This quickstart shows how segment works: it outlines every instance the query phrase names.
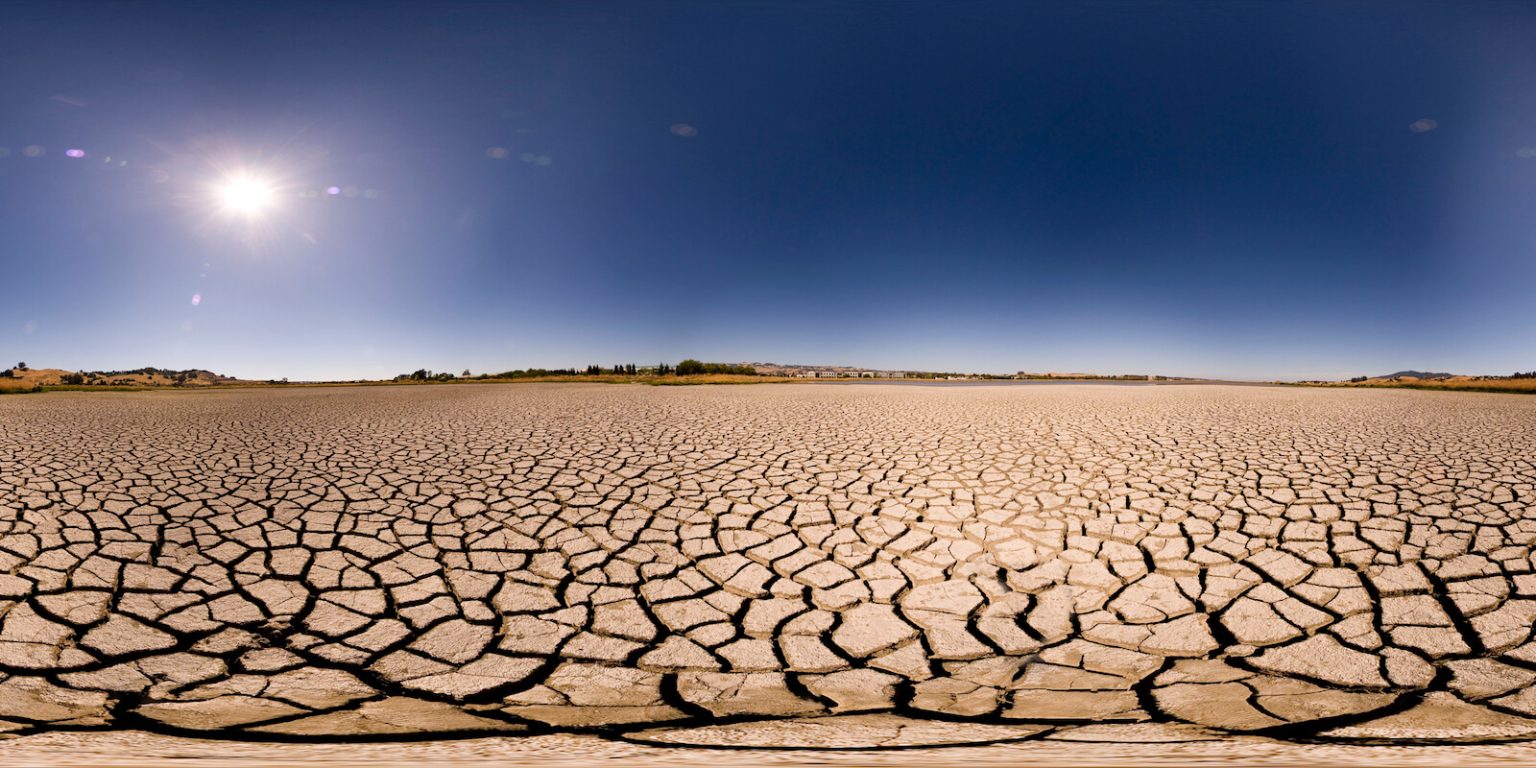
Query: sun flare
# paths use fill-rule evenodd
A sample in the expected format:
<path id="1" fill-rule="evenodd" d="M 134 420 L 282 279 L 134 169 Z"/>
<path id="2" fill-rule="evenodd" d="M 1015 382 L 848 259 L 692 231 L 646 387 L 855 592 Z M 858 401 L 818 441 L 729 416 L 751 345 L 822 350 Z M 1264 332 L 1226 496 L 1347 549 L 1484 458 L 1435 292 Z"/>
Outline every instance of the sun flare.
<path id="1" fill-rule="evenodd" d="M 259 179 L 248 176 L 241 176 L 230 180 L 218 189 L 219 197 L 225 210 L 229 212 L 252 217 L 259 215 L 271 206 L 275 198 L 275 192 L 269 184 Z"/>

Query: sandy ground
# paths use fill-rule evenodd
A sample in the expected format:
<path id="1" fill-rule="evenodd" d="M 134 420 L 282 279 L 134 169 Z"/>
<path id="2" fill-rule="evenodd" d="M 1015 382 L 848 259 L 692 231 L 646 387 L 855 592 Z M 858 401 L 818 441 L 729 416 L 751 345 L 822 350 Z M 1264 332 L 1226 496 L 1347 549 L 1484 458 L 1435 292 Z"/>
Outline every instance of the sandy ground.
<path id="1" fill-rule="evenodd" d="M 6 756 L 96 761 L 198 758 L 269 763 L 283 754 L 324 761 L 411 763 L 442 749 L 457 760 L 694 761 L 1059 763 L 1065 756 L 1111 765 L 1121 761 L 1459 762 L 1520 758 L 1536 733 L 1536 514 L 1536 400 L 1497 395 L 1211 386 L 816 386 L 656 388 L 589 384 L 63 394 L 0 399 L 0 725 Z M 428 740 L 341 748 L 265 741 Z M 715 755 L 708 745 L 771 750 Z"/>
<path id="2" fill-rule="evenodd" d="M 31 768 L 74 766 L 140 768 L 171 765 L 207 768 L 270 766 L 274 768 L 449 765 L 488 768 L 535 766 L 632 766 L 637 765 L 716 766 L 753 765 L 790 766 L 1280 766 L 1536 766 L 1536 749 L 1528 744 L 1449 746 L 1354 746 L 1290 744 L 1250 740 L 1141 744 L 1041 741 L 975 747 L 847 752 L 780 750 L 663 749 L 585 735 L 560 734 L 532 737 L 500 737 L 421 742 L 323 745 L 249 742 L 215 742 L 128 731 L 104 733 L 51 733 L 0 743 L 0 754 L 8 765 Z"/>

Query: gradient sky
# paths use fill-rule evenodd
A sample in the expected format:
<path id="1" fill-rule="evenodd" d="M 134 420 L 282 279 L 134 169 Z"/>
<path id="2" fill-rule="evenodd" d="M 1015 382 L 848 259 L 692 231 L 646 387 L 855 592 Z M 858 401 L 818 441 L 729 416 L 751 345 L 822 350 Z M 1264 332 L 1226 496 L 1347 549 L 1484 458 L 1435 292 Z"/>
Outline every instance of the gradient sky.
<path id="1" fill-rule="evenodd" d="M 772 361 L 936 370 L 1147 372 L 1252 378 L 1341 377 L 1413 368 L 1496 374 L 1536 367 L 1536 3 L 1377 3 L 675 2 L 577 3 L 0 3 L 0 357 L 60 368 L 198 367 L 247 378 L 383 377 L 420 367 L 458 372 L 668 360 Z M 268 179 L 279 199 L 263 216 L 245 217 L 220 209 L 218 188 L 240 173 Z"/>

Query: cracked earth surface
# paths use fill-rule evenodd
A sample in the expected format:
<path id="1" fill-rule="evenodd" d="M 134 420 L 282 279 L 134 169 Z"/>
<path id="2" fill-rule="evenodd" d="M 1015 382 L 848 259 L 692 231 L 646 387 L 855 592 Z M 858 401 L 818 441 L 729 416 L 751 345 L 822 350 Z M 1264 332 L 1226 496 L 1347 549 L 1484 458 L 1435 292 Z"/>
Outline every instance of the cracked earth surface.
<path id="1" fill-rule="evenodd" d="M 776 386 L 659 388 L 607 385 L 469 385 L 14 397 L 0 399 L 0 727 L 17 746 L 80 729 L 127 729 L 254 740 L 343 740 L 593 732 L 644 749 L 695 747 L 870 749 L 962 745 L 1289 739 L 1317 746 L 1515 742 L 1536 738 L 1536 398 L 1450 393 L 1201 386 Z"/>

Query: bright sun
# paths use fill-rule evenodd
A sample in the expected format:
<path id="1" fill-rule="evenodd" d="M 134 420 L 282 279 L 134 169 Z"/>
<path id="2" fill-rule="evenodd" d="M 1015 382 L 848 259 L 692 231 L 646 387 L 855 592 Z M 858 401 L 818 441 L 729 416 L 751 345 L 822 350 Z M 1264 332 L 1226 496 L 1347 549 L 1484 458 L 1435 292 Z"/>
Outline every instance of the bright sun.
<path id="1" fill-rule="evenodd" d="M 275 197 L 273 188 L 259 179 L 248 177 L 238 177 L 231 180 L 219 189 L 220 198 L 226 210 L 248 216 L 258 215 L 270 206 Z"/>

